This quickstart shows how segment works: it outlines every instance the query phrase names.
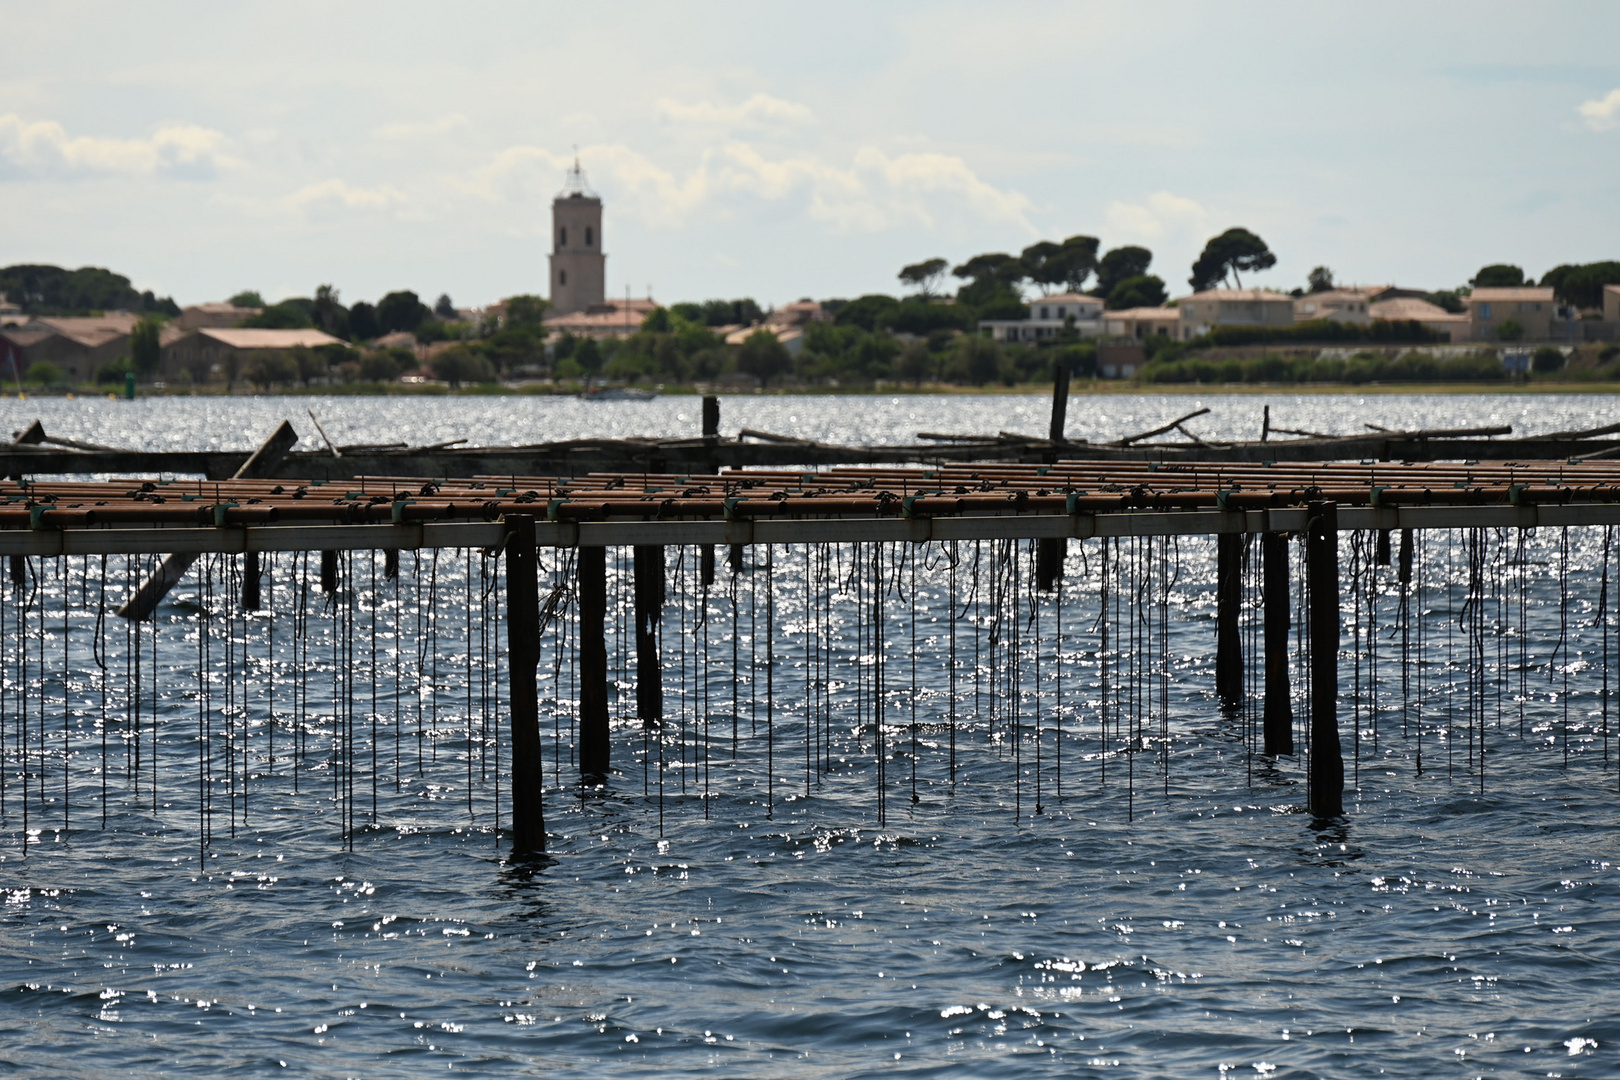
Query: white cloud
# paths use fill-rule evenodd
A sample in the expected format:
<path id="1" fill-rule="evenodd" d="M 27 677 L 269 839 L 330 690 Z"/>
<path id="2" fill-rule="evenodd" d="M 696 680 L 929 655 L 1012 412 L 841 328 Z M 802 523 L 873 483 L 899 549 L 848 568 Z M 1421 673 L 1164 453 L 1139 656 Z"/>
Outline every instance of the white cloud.
<path id="1" fill-rule="evenodd" d="M 468 122 L 466 117 L 458 113 L 449 115 L 436 120 L 415 122 L 408 121 L 385 125 L 373 129 L 372 135 L 380 140 L 399 141 L 442 135 L 467 126 Z"/>
<path id="2" fill-rule="evenodd" d="M 578 154 L 594 187 L 600 188 L 608 181 L 617 207 L 627 209 L 654 225 L 679 225 L 710 193 L 707 155 L 682 178 L 635 150 L 620 144 L 583 146 Z M 547 205 L 562 186 L 564 171 L 573 163 L 574 155 L 556 153 L 541 147 L 519 145 L 504 149 L 469 177 L 453 182 L 453 186 L 487 201 L 539 208 Z"/>
<path id="3" fill-rule="evenodd" d="M 656 112 L 661 120 L 677 124 L 729 127 L 757 127 L 814 123 L 814 115 L 808 106 L 761 93 L 757 93 L 739 105 L 727 106 L 704 102 L 685 104 L 666 97 L 657 101 Z"/>
<path id="4" fill-rule="evenodd" d="M 388 184 L 369 189 L 353 186 L 342 180 L 334 178 L 303 187 L 282 200 L 285 205 L 294 210 L 330 210 L 339 209 L 362 210 L 381 210 L 406 201 L 406 195 Z"/>
<path id="5" fill-rule="evenodd" d="M 1602 98 L 1585 101 L 1576 108 L 1588 129 L 1601 132 L 1620 128 L 1620 89 L 1615 89 Z"/>
<path id="6" fill-rule="evenodd" d="M 636 150 L 619 144 L 582 147 L 580 156 L 594 184 L 613 205 L 656 227 L 683 227 L 704 210 L 722 217 L 743 198 L 780 204 L 798 201 L 809 219 L 831 224 L 841 231 L 880 232 L 910 223 L 933 229 L 943 220 L 964 217 L 1010 225 L 1032 236 L 1036 231 L 1028 218 L 1031 202 L 1019 192 L 1000 189 L 979 177 L 961 157 L 935 153 L 905 153 L 892 156 L 871 146 L 858 149 L 846 165 L 812 154 L 773 156 L 748 143 L 736 140 L 715 151 L 703 151 L 695 164 L 683 170 L 664 165 Z M 572 157 L 537 147 L 508 147 L 457 187 L 488 201 L 530 205 L 552 198 Z"/>
<path id="7" fill-rule="evenodd" d="M 1157 241 L 1170 237 L 1185 235 L 1199 236 L 1208 231 L 1209 214 L 1197 201 L 1167 192 L 1158 192 L 1150 195 L 1142 203 L 1111 202 L 1106 209 L 1106 218 L 1111 229 L 1127 240 Z"/>
<path id="8" fill-rule="evenodd" d="M 773 161 L 749 144 L 733 143 L 724 149 L 725 165 L 718 178 L 719 188 L 749 193 L 766 200 L 781 201 L 802 190 L 810 217 L 833 224 L 843 231 L 878 232 L 911 222 L 933 230 L 944 212 L 967 213 L 976 219 L 1009 224 L 1031 234 L 1036 231 L 1028 219 L 1029 199 L 1017 192 L 1000 190 L 977 176 L 961 157 L 934 153 L 909 153 L 891 156 L 874 147 L 859 148 L 848 166 L 839 166 L 810 155 Z"/>
<path id="9" fill-rule="evenodd" d="M 149 138 L 125 139 L 70 136 L 60 123 L 47 120 L 29 122 L 14 113 L 0 115 L 0 157 L 22 174 L 31 176 L 70 175 L 151 175 L 159 172 L 205 174 L 220 168 L 234 167 L 237 163 L 223 153 L 224 136 L 220 132 L 194 125 L 176 125 L 160 128 Z"/>

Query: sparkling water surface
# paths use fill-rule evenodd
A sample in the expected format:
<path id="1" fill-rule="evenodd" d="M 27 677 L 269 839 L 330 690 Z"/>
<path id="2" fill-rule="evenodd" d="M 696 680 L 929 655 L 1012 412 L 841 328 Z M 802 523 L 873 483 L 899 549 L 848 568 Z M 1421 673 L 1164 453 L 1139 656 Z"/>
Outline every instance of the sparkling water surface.
<path id="1" fill-rule="evenodd" d="M 693 437 L 700 429 L 700 399 L 694 396 L 665 396 L 645 402 L 589 402 L 571 397 L 269 397 L 146 397 L 133 402 L 92 397 L 0 399 L 1 431 L 19 430 L 38 417 L 49 435 L 133 448 L 154 450 L 253 449 L 285 418 L 302 434 L 298 449 L 319 450 L 325 446 L 309 417 L 311 411 L 338 445 L 405 442 L 418 446 L 465 438 L 468 445 L 508 445 L 586 437 Z M 1585 394 L 1317 394 L 1076 394 L 1070 399 L 1066 435 L 1101 442 L 1156 427 L 1204 407 L 1211 412 L 1187 423 L 1190 430 L 1204 439 L 1254 439 L 1260 435 L 1263 407 L 1270 406 L 1273 426 L 1329 434 L 1366 434 L 1369 424 L 1400 430 L 1510 425 L 1519 436 L 1594 427 L 1620 420 L 1620 397 Z M 743 428 L 849 444 L 913 443 L 919 431 L 983 435 L 1006 431 L 1038 436 L 1047 434 L 1051 398 L 1041 395 L 899 395 L 885 396 L 722 396 L 721 434 L 732 435 Z"/>
<path id="2" fill-rule="evenodd" d="M 346 561 L 336 604 L 301 589 L 312 567 L 283 555 L 268 566 L 273 616 L 235 613 L 230 561 L 205 562 L 161 610 L 142 647 L 146 735 L 132 743 L 125 723 L 132 639 L 97 603 L 117 604 L 140 567 L 121 559 L 30 563 L 26 603 L 8 586 L 0 602 L 5 798 L 0 813 L 0 1073 L 23 1076 L 413 1076 L 433 1073 L 802 1076 L 1606 1076 L 1620 1072 L 1616 850 L 1616 630 L 1601 529 L 1527 537 L 1484 535 L 1491 632 L 1473 669 L 1465 645 L 1466 537 L 1432 534 L 1420 552 L 1410 687 L 1401 687 L 1393 580 L 1347 535 L 1342 542 L 1348 613 L 1353 580 L 1381 605 L 1378 645 L 1344 635 L 1345 818 L 1325 823 L 1305 815 L 1303 762 L 1253 754 L 1250 718 L 1223 718 L 1212 699 L 1213 563 L 1203 541 L 1125 551 L 1141 588 L 1111 602 L 1112 649 L 1161 639 L 1166 649 L 1108 656 L 1115 724 L 1122 684 L 1143 687 L 1123 730 L 1100 743 L 1099 548 L 1071 543 L 1062 604 L 1011 579 L 1021 614 L 995 622 L 987 608 L 997 551 L 947 548 L 866 555 L 786 547 L 702 593 L 690 553 L 672 553 L 663 637 L 668 725 L 661 741 L 636 724 L 624 618 L 609 613 L 615 777 L 585 794 L 573 782 L 567 619 L 552 627 L 541 660 L 549 855 L 513 863 L 501 827 L 508 780 L 499 726 L 498 566 L 477 553 L 405 554 L 397 586 L 365 555 Z M 250 448 L 283 416 L 304 431 L 311 407 L 337 442 L 519 442 L 602 434 L 690 435 L 697 398 L 599 405 L 539 398 L 0 401 L 12 429 L 40 416 L 51 434 L 127 446 Z M 1511 423 L 1519 433 L 1597 426 L 1615 418 L 1612 398 L 1592 396 L 1106 396 L 1072 403 L 1070 437 L 1110 438 L 1211 406 L 1192 428 L 1206 439 L 1252 435 L 1268 402 L 1276 425 L 1326 431 Z M 1045 431 L 1042 397 L 724 398 L 723 431 L 743 426 L 840 441 L 901 442 L 918 431 Z M 566 557 L 545 553 L 542 586 L 567 579 Z M 882 593 L 884 649 L 872 649 L 871 602 Z M 625 597 L 627 560 L 613 556 L 611 595 Z M 884 725 L 870 724 L 881 654 Z M 198 731 L 214 750 L 199 781 Z M 807 573 L 826 603 L 805 609 Z M 297 653 L 294 608 L 310 612 Z M 953 606 L 957 682 L 948 681 Z"/>

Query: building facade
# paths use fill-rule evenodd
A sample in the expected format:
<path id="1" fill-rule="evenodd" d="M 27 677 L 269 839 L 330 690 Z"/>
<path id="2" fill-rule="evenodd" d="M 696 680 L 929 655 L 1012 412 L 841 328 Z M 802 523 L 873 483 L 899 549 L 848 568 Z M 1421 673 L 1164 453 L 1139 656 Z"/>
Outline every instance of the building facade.
<path id="1" fill-rule="evenodd" d="M 1307 294 L 1294 300 L 1294 319 L 1301 322 L 1323 319 L 1365 326 L 1373 320 L 1368 308 L 1390 290 L 1386 287 L 1349 287 Z"/>
<path id="2" fill-rule="evenodd" d="M 1553 323 L 1560 317 L 1553 288 L 1524 286 L 1508 288 L 1476 288 L 1465 300 L 1469 317 L 1471 339 L 1478 341 L 1501 341 L 1502 328 L 1511 322 L 1518 327 L 1517 340 L 1544 341 L 1553 338 Z"/>
<path id="3" fill-rule="evenodd" d="M 88 317 L 43 317 L 0 331 L 0 363 L 4 364 L 4 373 L 9 375 L 14 367 L 23 376 L 34 363 L 49 363 L 57 366 L 69 382 L 79 382 L 93 379 L 101 367 L 115 362 L 129 354 L 131 332 L 138 320 L 132 313 L 113 312 L 102 316 Z"/>
<path id="4" fill-rule="evenodd" d="M 1462 342 L 1469 338 L 1469 320 L 1466 314 L 1452 313 L 1426 300 L 1418 298 L 1397 298 L 1388 300 L 1379 300 L 1369 304 L 1369 314 L 1376 321 L 1417 322 L 1444 342 Z"/>
<path id="5" fill-rule="evenodd" d="M 642 323 L 659 305 L 650 297 L 601 300 L 583 309 L 561 314 L 552 314 L 545 318 L 544 325 L 551 333 L 549 340 L 554 343 L 557 337 L 564 334 L 601 340 L 629 337 L 639 331 Z"/>
<path id="6" fill-rule="evenodd" d="M 239 307 L 227 302 L 208 302 L 185 307 L 171 325 L 186 331 L 203 328 L 226 328 L 239 327 L 252 318 L 260 314 L 262 309 L 249 307 Z"/>
<path id="7" fill-rule="evenodd" d="M 271 354 L 293 354 L 294 350 L 344 344 L 339 339 L 314 329 L 204 328 L 186 333 L 162 345 L 160 374 L 165 381 L 202 383 L 240 378 L 254 359 Z"/>
<path id="8" fill-rule="evenodd" d="M 1053 338 L 1071 326 L 1081 337 L 1094 338 L 1104 333 L 1103 321 L 1104 301 L 1100 298 L 1077 293 L 1063 293 L 1039 298 L 1027 304 L 1028 318 L 1019 320 L 981 320 L 978 327 L 994 340 L 1005 343 L 1032 342 Z"/>
<path id="9" fill-rule="evenodd" d="M 549 295 L 554 314 L 564 315 L 601 306 L 605 299 L 605 256 L 602 245 L 602 202 L 589 187 L 578 160 L 568 172 L 565 187 L 553 201 L 553 251 L 550 257 L 550 276 Z"/>
<path id="10" fill-rule="evenodd" d="M 1190 340 L 1199 337 L 1220 326 L 1289 326 L 1295 322 L 1294 301 L 1290 296 L 1261 289 L 1235 289 L 1231 290 L 1209 290 L 1195 293 L 1178 300 L 1179 327 L 1181 340 Z"/>
<path id="11" fill-rule="evenodd" d="M 1179 313 L 1177 309 L 1164 307 L 1141 307 L 1107 311 L 1104 316 L 1105 332 L 1111 338 L 1128 338 L 1140 341 L 1154 336 L 1179 337 Z"/>

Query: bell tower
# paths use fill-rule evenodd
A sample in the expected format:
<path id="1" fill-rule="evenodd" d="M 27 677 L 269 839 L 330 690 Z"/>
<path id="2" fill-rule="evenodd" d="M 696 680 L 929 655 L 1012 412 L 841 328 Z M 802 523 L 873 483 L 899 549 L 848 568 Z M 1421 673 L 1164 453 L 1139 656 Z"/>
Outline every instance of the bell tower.
<path id="1" fill-rule="evenodd" d="M 550 256 L 550 296 L 553 314 L 567 314 L 603 304 L 605 299 L 605 255 L 602 249 L 602 202 L 589 187 L 583 170 L 577 158 L 566 174 L 565 187 L 553 201 L 553 250 Z"/>

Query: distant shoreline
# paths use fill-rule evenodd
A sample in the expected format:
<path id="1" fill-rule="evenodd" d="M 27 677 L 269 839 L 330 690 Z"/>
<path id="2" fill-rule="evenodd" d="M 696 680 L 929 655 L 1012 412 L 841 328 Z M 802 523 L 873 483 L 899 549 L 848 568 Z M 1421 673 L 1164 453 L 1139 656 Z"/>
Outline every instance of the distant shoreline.
<path id="1" fill-rule="evenodd" d="M 1620 394 L 1620 381 L 1537 381 L 1525 383 L 1466 382 L 1425 383 L 1199 384 L 1142 384 L 1127 380 L 1077 381 L 1071 385 L 1071 396 L 1159 396 L 1166 397 L 1213 396 L 1468 395 Z M 141 390 L 138 398 L 185 397 L 435 397 L 523 396 L 573 398 L 579 392 L 540 386 L 470 386 L 453 390 L 443 385 L 421 386 L 367 384 L 350 386 L 299 388 L 266 393 L 237 391 L 229 394 L 222 388 Z M 998 385 L 978 387 L 944 384 L 869 387 L 799 387 L 742 390 L 666 385 L 657 388 L 659 396 L 680 397 L 708 394 L 733 397 L 849 396 L 854 397 L 905 396 L 1050 395 L 1051 384 L 1030 383 L 1013 386 Z M 26 398 L 123 399 L 123 395 L 97 389 L 73 391 L 27 390 Z M 0 400 L 18 400 L 15 389 L 0 392 Z"/>

